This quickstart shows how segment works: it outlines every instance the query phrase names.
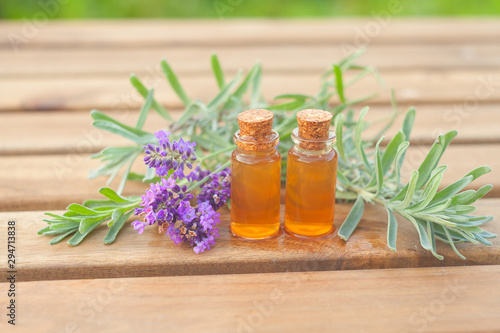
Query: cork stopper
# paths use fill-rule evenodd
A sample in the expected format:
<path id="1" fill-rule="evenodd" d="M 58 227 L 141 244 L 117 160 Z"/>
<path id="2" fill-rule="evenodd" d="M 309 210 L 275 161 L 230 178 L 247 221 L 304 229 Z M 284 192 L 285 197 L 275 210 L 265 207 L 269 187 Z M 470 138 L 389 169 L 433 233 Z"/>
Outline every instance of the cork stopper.
<path id="1" fill-rule="evenodd" d="M 321 139 L 328 139 L 330 134 L 330 125 L 332 118 L 332 113 L 323 110 L 313 109 L 307 109 L 298 112 L 297 117 L 298 129 L 300 138 L 307 139 L 300 143 L 301 147 L 308 150 L 320 150 L 325 148 L 326 146 L 324 142 L 310 142 L 316 140 L 321 141 Z"/>
<path id="2" fill-rule="evenodd" d="M 277 134 L 272 129 L 274 115 L 271 111 L 263 109 L 253 109 L 242 112 L 237 117 L 240 130 L 235 136 L 235 142 L 241 149 L 257 151 L 268 149 L 277 145 Z"/>

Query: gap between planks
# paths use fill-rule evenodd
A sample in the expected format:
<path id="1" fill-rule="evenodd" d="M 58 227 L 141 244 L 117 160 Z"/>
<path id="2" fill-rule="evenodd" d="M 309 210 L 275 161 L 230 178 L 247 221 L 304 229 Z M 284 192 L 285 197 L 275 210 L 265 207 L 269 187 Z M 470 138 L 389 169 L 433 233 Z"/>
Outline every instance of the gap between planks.
<path id="1" fill-rule="evenodd" d="M 245 333 L 257 331 L 276 332 L 384 332 L 416 332 L 425 330 L 435 332 L 491 332 L 500 330 L 500 288 L 500 266 L 488 266 L 345 271 L 337 272 L 320 272 L 178 277 L 143 278 L 37 282 L 22 282 L 17 285 L 21 292 L 17 298 L 20 308 L 17 331 L 26 332 L 42 331 L 61 332 L 66 331 L 91 332 L 99 331 L 114 332 L 160 331 L 165 332 L 232 332 Z M 2 293 L 0 299 L 3 305 L 8 302 L 6 293 Z M 164 315 L 150 309 L 168 309 Z M 2 320 L 0 327 L 7 326 L 6 320 Z"/>

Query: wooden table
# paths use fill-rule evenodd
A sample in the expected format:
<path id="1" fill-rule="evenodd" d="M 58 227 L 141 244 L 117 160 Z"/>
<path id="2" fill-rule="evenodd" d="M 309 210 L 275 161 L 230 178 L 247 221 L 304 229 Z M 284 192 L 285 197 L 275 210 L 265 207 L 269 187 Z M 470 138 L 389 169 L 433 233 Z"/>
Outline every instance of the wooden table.
<path id="1" fill-rule="evenodd" d="M 17 327 L 18 331 L 55 332 L 193 331 L 208 332 L 323 332 L 327 331 L 388 332 L 500 332 L 500 241 L 494 238 L 492 247 L 458 244 L 467 261 L 460 260 L 449 247 L 438 243 L 438 252 L 446 257 L 442 262 L 420 247 L 416 231 L 409 222 L 400 220 L 397 254 L 386 248 L 386 215 L 378 206 L 368 206 L 358 229 L 347 244 L 338 238 L 307 242 L 283 237 L 259 243 L 245 242 L 229 237 L 227 212 L 223 213 L 222 235 L 214 249 L 198 256 L 185 246 L 175 247 L 167 238 L 150 230 L 139 236 L 129 226 L 112 246 L 102 244 L 105 226 L 74 248 L 64 243 L 49 247 L 47 237 L 37 235 L 44 211 L 64 209 L 68 204 L 96 196 L 105 179 L 87 180 L 88 171 L 99 164 L 88 156 L 108 145 L 120 145 L 126 142 L 92 128 L 89 110 L 97 107 L 126 122 L 133 123 L 142 102 L 126 80 L 134 72 L 150 87 L 155 87 L 156 97 L 171 110 L 180 110 L 180 101 L 168 90 L 158 64 L 165 57 L 177 71 L 188 93 L 205 101 L 217 90 L 210 72 L 209 55 L 217 52 L 229 76 L 259 59 L 263 66 L 263 90 L 266 98 L 282 93 L 312 93 L 318 89 L 320 73 L 331 63 L 344 57 L 344 47 L 362 44 L 369 48 L 360 62 L 377 67 L 388 87 L 395 87 L 400 107 L 417 106 L 417 116 L 409 157 L 417 164 L 438 133 L 457 128 L 459 134 L 442 160 L 451 166 L 443 181 L 448 184 L 478 165 L 490 165 L 494 171 L 478 180 L 474 188 L 491 182 L 496 188 L 478 204 L 478 213 L 500 216 L 500 21 L 492 19 L 457 19 L 395 20 L 383 24 L 374 19 L 294 21 L 141 21 L 49 22 L 25 38 L 16 52 L 8 39 L 14 34 L 21 35 L 26 27 L 22 22 L 0 22 L 0 160 L 0 248 L 5 252 L 7 220 L 17 221 Z M 380 90 L 380 95 L 370 103 L 372 115 L 380 114 L 389 108 L 390 93 L 369 79 L 349 89 L 350 98 Z M 335 221 L 338 228 L 351 206 L 339 204 Z M 161 120 L 153 115 L 145 125 L 149 131 L 162 126 Z M 129 183 L 124 194 L 141 193 L 145 185 Z M 0 297 L 4 313 L 9 284 L 3 281 Z M 495 219 L 484 228 L 499 234 L 500 225 Z M 1 330 L 12 329 L 2 311 Z M 2 253 L 1 270 L 7 275 L 6 252 Z"/>

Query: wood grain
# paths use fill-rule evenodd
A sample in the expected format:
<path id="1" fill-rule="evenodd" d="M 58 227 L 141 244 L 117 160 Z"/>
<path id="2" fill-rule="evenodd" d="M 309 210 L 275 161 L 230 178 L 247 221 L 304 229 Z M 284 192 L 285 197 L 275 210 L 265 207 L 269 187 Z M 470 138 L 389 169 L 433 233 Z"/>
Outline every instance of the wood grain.
<path id="1" fill-rule="evenodd" d="M 304 19 L 299 22 L 295 20 L 242 19 L 212 20 L 140 20 L 86 21 L 53 21 L 38 28 L 35 34 L 29 34 L 28 41 L 19 46 L 20 51 L 27 48 L 72 47 L 82 48 L 97 47 L 104 48 L 150 46 L 160 47 L 164 46 L 189 47 L 193 45 L 211 47 L 250 45 L 284 45 L 299 42 L 304 45 L 332 43 L 345 43 L 364 46 L 389 43 L 404 44 L 432 43 L 436 44 L 449 43 L 473 43 L 497 42 L 500 28 L 499 20 L 483 18 L 479 20 L 463 18 L 438 18 L 416 19 L 408 18 L 400 19 L 392 18 L 388 21 L 379 16 L 361 19 Z M 22 36 L 30 28 L 25 22 L 3 22 L 0 26 L 0 47 L 13 50 L 11 40 L 13 35 Z"/>
<path id="2" fill-rule="evenodd" d="M 88 111 L 76 112 L 57 111 L 35 112 L 14 112 L 0 113 L 0 133 L 6 140 L 0 141 L 0 155 L 52 154 L 71 153 L 90 153 L 99 151 L 107 146 L 128 145 L 130 141 L 91 127 L 92 120 Z M 459 135 L 454 139 L 453 144 L 463 144 L 500 143 L 500 104 L 485 104 L 470 112 L 447 104 L 418 105 L 417 114 L 411 138 L 412 145 L 431 145 L 439 132 L 445 132 L 458 129 Z M 144 128 L 149 131 L 155 131 L 166 126 L 166 121 L 152 111 L 147 120 Z M 137 111 L 118 112 L 108 112 L 113 117 L 128 124 L 134 124 L 139 115 Z M 374 120 L 387 112 L 390 108 L 379 106 L 372 106 L 366 120 Z M 387 133 L 386 137 L 390 138 L 401 128 L 402 116 Z M 380 127 L 375 127 L 366 130 L 367 138 L 377 134 Z M 179 117 L 181 110 L 176 110 L 171 113 L 175 120 Z M 405 110 L 406 106 L 401 104 L 401 110 Z M 46 128 L 51 128 L 49 133 Z"/>
<path id="3" fill-rule="evenodd" d="M 199 276 L 62 281 L 26 282 L 19 283 L 19 314 L 16 331 L 23 332 L 43 331 L 60 332 L 71 330 L 82 332 L 134 332 L 146 330 L 150 332 L 313 332 L 420 332 L 491 332 L 500 330 L 500 288 L 500 266 L 477 266 L 473 267 L 459 267 L 322 272 Z M 7 293 L 1 293 L 0 299 L 5 305 Z M 3 320 L 0 327 L 8 326 Z"/>
<path id="4" fill-rule="evenodd" d="M 128 224 L 113 245 L 104 245 L 103 240 L 107 227 L 103 226 L 94 232 L 78 246 L 73 248 L 64 242 L 53 246 L 48 245 L 49 237 L 37 235 L 36 231 L 46 225 L 41 212 L 10 212 L 0 213 L 0 232 L 4 233 L 9 219 L 17 222 L 17 262 L 18 279 L 22 281 L 120 277 L 136 277 L 178 275 L 200 275 L 283 272 L 288 271 L 314 271 L 358 269 L 425 267 L 500 264 L 500 241 L 494 238 L 492 247 L 458 243 L 457 248 L 467 257 L 466 261 L 458 258 L 447 244 L 439 243 L 436 250 L 446 258 L 441 262 L 420 246 L 418 235 L 412 224 L 399 218 L 397 253 L 390 251 L 386 246 L 387 216 L 384 207 L 367 205 L 363 218 L 347 244 L 338 237 L 318 240 L 303 240 L 282 235 L 276 239 L 257 242 L 250 242 L 237 239 L 229 235 L 229 213 L 223 212 L 219 238 L 215 247 L 206 253 L 197 256 L 187 245 L 176 246 L 164 235 L 159 233 L 153 228 L 148 228 L 141 236 Z M 485 199 L 478 203 L 478 214 L 500 215 L 500 199 Z M 337 228 L 345 218 L 351 206 L 347 204 L 337 204 L 336 209 L 335 224 Z M 496 219 L 485 226 L 485 230 L 500 234 L 500 225 Z M 5 260 L 1 265 L 2 272 L 8 271 Z"/>
<path id="5" fill-rule="evenodd" d="M 166 59 L 179 75 L 208 75 L 211 71 L 209 64 L 211 54 L 216 51 L 227 74 L 234 74 L 238 69 L 251 67 L 258 59 L 267 73 L 285 73 L 289 72 L 314 73 L 327 69 L 331 63 L 340 61 L 346 56 L 339 44 L 328 43 L 303 47 L 298 40 L 295 45 L 265 45 L 261 46 L 245 45 L 238 47 L 223 47 L 215 49 L 197 46 L 176 48 L 168 46 L 131 49 L 73 48 L 58 49 L 28 48 L 15 53 L 10 50 L 0 48 L 0 63 L 9 63 L 0 69 L 0 76 L 13 78 L 26 77 L 85 77 L 94 76 L 101 77 L 135 74 L 143 76 L 156 71 L 161 59 Z M 412 69 L 427 70 L 474 69 L 499 68 L 500 60 L 497 56 L 500 52 L 500 44 L 470 44 L 465 41 L 461 44 L 409 44 L 371 45 L 357 63 L 373 66 L 380 70 L 403 70 Z"/>
<path id="6" fill-rule="evenodd" d="M 31 210 L 45 210 L 54 208 L 63 209 L 73 202 L 79 202 L 92 198 L 102 198 L 98 191 L 100 187 L 106 186 L 107 178 L 103 177 L 91 180 L 87 180 L 90 170 L 98 168 L 100 164 L 98 160 L 92 160 L 88 154 L 80 154 L 25 156 L 18 156 L 2 157 L 2 164 L 4 172 L 0 172 L 0 190 L 3 194 L 0 204 L 0 211 Z M 124 194 L 129 195 L 143 193 L 147 185 L 137 182 L 129 182 L 126 186 Z M 139 159 L 132 170 L 144 172 L 143 162 Z M 116 189 L 121 178 L 120 173 L 110 186 Z"/>
<path id="7" fill-rule="evenodd" d="M 83 77 L 76 80 L 58 77 L 30 79 L 32 78 L 0 79 L 0 101 L 0 110 L 6 111 L 23 110 L 45 111 L 50 110 L 88 110 L 93 108 L 107 110 L 138 110 L 144 102 L 127 80 L 127 75 L 121 77 Z M 398 102 L 402 104 L 414 104 L 447 103 L 460 105 L 468 102 L 474 109 L 481 103 L 491 103 L 500 102 L 500 70 L 459 70 L 441 71 L 409 70 L 393 72 L 380 72 L 386 86 L 395 88 Z M 264 70 L 262 81 L 262 89 L 265 100 L 270 100 L 279 94 L 288 93 L 316 94 L 320 87 L 322 71 L 311 73 L 266 74 Z M 346 89 L 346 96 L 352 100 L 376 93 L 380 95 L 369 101 L 370 105 L 383 104 L 388 105 L 391 99 L 390 89 L 382 87 L 374 77 L 369 77 Z M 215 80 L 212 75 L 198 75 L 194 76 L 182 76 L 180 80 L 189 96 L 208 102 L 217 92 Z M 148 88 L 155 88 L 155 98 L 169 108 L 178 109 L 182 106 L 180 100 L 168 87 L 162 73 L 153 73 L 142 78 Z M 350 79 L 351 75 L 345 75 L 346 82 Z"/>

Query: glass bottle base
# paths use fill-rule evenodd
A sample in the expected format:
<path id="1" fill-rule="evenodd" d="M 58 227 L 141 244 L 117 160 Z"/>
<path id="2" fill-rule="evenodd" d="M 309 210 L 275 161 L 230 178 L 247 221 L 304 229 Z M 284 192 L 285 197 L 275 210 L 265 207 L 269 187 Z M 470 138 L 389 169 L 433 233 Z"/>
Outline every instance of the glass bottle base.
<path id="1" fill-rule="evenodd" d="M 271 233 L 262 233 L 255 230 L 254 229 L 252 233 L 249 233 L 245 235 L 235 232 L 234 228 L 231 225 L 229 228 L 232 235 L 237 238 L 240 239 L 248 241 L 254 241 L 267 240 L 276 238 L 282 234 L 281 227 L 278 226 L 277 230 Z M 249 234 L 254 234 L 250 237 Z"/>
<path id="2" fill-rule="evenodd" d="M 283 228 L 286 235 L 302 239 L 317 239 L 328 238 L 332 238 L 336 235 L 336 230 L 335 226 L 331 226 L 333 227 L 328 231 L 326 233 L 322 233 L 317 235 L 306 235 L 294 232 L 288 229 L 285 224 Z"/>

